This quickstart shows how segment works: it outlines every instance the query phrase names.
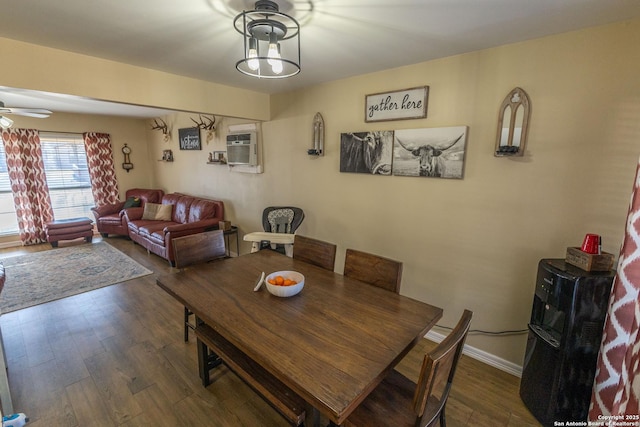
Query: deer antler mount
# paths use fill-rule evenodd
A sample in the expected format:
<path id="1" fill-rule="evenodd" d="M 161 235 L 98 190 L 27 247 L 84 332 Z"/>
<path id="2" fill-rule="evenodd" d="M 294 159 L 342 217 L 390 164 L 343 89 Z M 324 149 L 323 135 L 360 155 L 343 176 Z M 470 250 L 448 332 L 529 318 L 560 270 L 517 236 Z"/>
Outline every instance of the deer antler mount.
<path id="1" fill-rule="evenodd" d="M 207 141 L 210 141 L 213 137 L 215 133 L 216 129 L 215 125 L 216 119 L 214 115 L 212 118 L 205 116 L 199 115 L 199 122 L 192 118 L 191 119 L 196 125 L 200 129 L 207 131 Z"/>
<path id="2" fill-rule="evenodd" d="M 168 125 L 166 123 L 163 119 L 154 119 L 152 126 L 151 124 L 151 129 L 153 130 L 157 130 L 161 131 L 164 137 L 165 142 L 169 140 L 170 132 L 168 129 Z"/>

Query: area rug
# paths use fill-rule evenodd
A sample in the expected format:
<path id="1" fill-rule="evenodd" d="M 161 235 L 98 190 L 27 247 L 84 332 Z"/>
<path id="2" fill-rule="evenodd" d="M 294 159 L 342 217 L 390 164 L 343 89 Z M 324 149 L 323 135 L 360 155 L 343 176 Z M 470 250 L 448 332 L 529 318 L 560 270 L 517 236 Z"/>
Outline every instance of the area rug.
<path id="1" fill-rule="evenodd" d="M 0 311 L 6 313 L 85 292 L 151 274 L 152 272 L 121 252 L 104 242 L 97 243 L 59 248 L 12 257 L 0 258 L 0 262 L 5 266 L 6 278 L 4 289 L 0 295 Z"/>

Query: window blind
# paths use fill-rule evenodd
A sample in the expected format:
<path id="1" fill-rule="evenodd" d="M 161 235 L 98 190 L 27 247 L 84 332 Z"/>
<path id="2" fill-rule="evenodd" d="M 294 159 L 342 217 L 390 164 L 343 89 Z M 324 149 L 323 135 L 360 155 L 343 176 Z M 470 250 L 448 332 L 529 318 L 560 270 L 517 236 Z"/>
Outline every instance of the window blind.
<path id="1" fill-rule="evenodd" d="M 40 136 L 45 172 L 55 219 L 66 219 L 78 217 L 91 217 L 91 208 L 94 204 L 83 138 L 81 134 L 40 132 Z"/>

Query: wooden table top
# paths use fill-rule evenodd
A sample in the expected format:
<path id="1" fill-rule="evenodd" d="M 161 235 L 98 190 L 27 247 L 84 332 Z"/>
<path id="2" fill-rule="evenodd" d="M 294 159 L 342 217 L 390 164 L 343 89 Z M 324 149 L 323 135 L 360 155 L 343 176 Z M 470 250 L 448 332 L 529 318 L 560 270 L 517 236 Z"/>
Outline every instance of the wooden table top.
<path id="1" fill-rule="evenodd" d="M 194 266 L 183 271 L 158 277 L 156 283 L 233 344 L 283 382 L 336 424 L 341 424 L 353 410 L 443 315 L 440 308 L 366 284 L 269 250 L 263 250 L 256 253 Z M 263 270 L 266 274 L 282 270 L 295 270 L 305 275 L 305 285 L 300 294 L 289 298 L 281 298 L 271 295 L 264 286 L 256 293 L 253 289 Z"/>

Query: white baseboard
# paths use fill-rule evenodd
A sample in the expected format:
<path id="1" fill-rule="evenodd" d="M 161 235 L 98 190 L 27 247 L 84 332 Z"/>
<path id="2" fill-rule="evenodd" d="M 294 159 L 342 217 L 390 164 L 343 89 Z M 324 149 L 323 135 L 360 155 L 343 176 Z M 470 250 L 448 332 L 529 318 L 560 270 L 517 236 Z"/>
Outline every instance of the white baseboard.
<path id="1" fill-rule="evenodd" d="M 22 243 L 19 241 L 12 241 L 8 242 L 0 243 L 0 249 L 8 248 L 13 247 L 17 247 L 22 246 Z"/>
<path id="2" fill-rule="evenodd" d="M 521 377 L 522 373 L 522 366 L 518 365 L 479 349 L 466 345 L 464 347 L 463 354 L 486 364 L 494 367 L 517 377 Z M 425 338 L 437 343 L 440 343 L 447 336 L 436 332 L 430 331 L 425 336 Z"/>

